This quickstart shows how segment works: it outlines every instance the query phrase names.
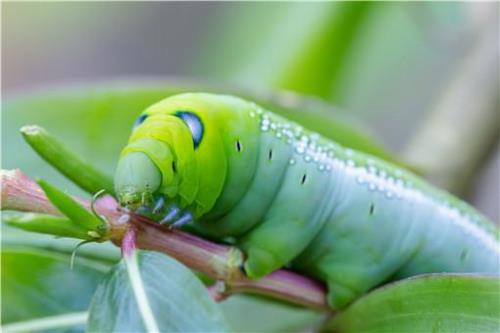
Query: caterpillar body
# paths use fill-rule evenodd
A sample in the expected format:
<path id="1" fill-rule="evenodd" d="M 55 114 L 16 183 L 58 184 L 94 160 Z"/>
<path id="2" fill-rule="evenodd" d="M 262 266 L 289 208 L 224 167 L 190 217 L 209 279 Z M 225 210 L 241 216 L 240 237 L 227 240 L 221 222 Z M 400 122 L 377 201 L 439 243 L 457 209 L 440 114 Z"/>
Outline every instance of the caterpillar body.
<path id="1" fill-rule="evenodd" d="M 498 229 L 472 207 L 449 194 L 435 188 L 411 173 L 369 155 L 345 148 L 249 102 L 232 96 L 198 93 L 187 93 L 170 97 L 147 108 L 137 120 L 128 143 L 121 153 L 115 176 L 116 193 L 122 205 L 154 218 L 163 224 L 182 226 L 189 223 L 198 233 L 221 240 L 230 237 L 246 254 L 244 269 L 249 278 L 259 278 L 286 265 L 325 282 L 328 287 L 328 302 L 334 308 L 341 308 L 365 292 L 386 281 L 428 272 L 484 272 L 499 273 L 500 248 Z"/>

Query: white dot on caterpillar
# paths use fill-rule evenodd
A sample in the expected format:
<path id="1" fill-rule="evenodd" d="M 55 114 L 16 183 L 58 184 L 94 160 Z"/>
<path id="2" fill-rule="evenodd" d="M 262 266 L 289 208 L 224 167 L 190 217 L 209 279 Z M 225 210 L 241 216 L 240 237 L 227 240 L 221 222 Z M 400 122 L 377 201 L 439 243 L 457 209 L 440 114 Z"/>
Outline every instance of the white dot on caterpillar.
<path id="1" fill-rule="evenodd" d="M 311 160 L 311 156 L 310 155 L 306 155 L 305 154 L 304 159 L 306 162 L 310 162 Z"/>
<path id="2" fill-rule="evenodd" d="M 294 160 L 293 158 L 289 160 L 289 164 L 292 165 L 294 165 L 296 163 L 295 158 Z"/>
<path id="3" fill-rule="evenodd" d="M 296 152 L 299 154 L 303 154 L 305 152 L 305 148 L 302 146 L 300 145 L 296 147 Z"/>
<path id="4" fill-rule="evenodd" d="M 369 190 L 374 191 L 377 187 L 374 183 L 370 183 L 368 186 Z"/>
<path id="5" fill-rule="evenodd" d="M 347 159 L 347 165 L 350 167 L 355 167 L 355 163 L 354 160 L 349 159 L 348 161 Z"/>

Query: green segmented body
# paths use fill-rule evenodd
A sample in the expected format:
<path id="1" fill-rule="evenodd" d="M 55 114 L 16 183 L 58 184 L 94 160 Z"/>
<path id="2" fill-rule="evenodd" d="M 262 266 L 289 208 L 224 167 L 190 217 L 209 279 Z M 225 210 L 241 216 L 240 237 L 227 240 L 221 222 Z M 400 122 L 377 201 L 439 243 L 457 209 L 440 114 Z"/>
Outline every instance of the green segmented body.
<path id="1" fill-rule="evenodd" d="M 416 176 L 371 156 L 345 148 L 255 105 L 234 97 L 199 93 L 177 95 L 155 104 L 143 113 L 148 119 L 136 129 L 121 158 L 132 152 L 141 152 L 152 160 L 161 173 L 161 186 L 150 190 L 152 195 L 163 194 L 182 211 L 191 213 L 195 219 L 194 227 L 199 233 L 216 238 L 234 237 L 247 256 L 245 271 L 250 277 L 259 278 L 287 264 L 296 269 L 326 282 L 329 290 L 328 301 L 333 308 L 342 307 L 368 290 L 388 280 L 429 272 L 499 272 L 500 249 L 496 227 L 467 204 L 444 192 L 434 188 Z M 192 128 L 174 115 L 181 110 L 197 116 L 204 132 L 197 147 L 185 143 Z M 119 176 L 116 180 L 117 194 L 130 193 L 132 187 Z M 159 153 L 161 145 L 169 146 L 168 163 L 162 162 Z M 176 134 L 168 128 L 173 124 L 178 127 Z M 179 161 L 174 169 L 170 168 L 171 161 Z M 170 133 L 163 136 L 161 130 Z"/>

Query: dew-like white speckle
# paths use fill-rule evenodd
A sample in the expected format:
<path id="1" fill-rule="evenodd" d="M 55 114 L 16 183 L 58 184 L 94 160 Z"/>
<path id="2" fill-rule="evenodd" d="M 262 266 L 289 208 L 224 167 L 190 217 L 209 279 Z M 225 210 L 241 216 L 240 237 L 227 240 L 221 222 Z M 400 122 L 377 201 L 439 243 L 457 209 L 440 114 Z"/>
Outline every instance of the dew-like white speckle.
<path id="1" fill-rule="evenodd" d="M 305 148 L 303 146 L 299 144 L 296 148 L 296 152 L 299 154 L 303 154 L 305 152 Z"/>

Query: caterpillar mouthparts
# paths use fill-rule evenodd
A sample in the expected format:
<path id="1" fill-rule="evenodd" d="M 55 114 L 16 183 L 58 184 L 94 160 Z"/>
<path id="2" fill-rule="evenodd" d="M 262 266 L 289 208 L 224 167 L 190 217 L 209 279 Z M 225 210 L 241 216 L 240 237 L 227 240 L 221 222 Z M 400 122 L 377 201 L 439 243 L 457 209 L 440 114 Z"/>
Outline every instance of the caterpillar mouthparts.
<path id="1" fill-rule="evenodd" d="M 134 211 L 138 209 L 141 205 L 141 195 L 137 192 L 132 190 L 129 190 L 121 192 L 118 195 L 118 201 L 120 205 L 121 206 L 128 209 L 129 210 Z"/>

